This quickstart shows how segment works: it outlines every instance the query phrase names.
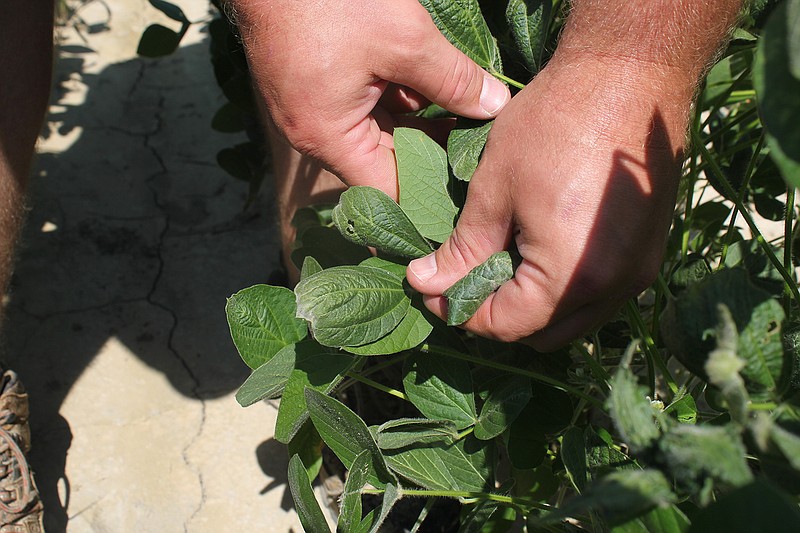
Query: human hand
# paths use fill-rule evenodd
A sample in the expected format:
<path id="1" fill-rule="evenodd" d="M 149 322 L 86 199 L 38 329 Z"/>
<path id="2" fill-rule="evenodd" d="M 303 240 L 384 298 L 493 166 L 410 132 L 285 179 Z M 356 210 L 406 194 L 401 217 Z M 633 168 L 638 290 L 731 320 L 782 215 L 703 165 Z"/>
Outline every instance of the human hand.
<path id="1" fill-rule="evenodd" d="M 297 150 L 317 160 L 348 184 L 373 186 L 397 198 L 396 166 L 391 135 L 394 125 L 409 125 L 425 129 L 421 119 L 396 115 L 420 109 L 432 101 L 457 114 L 473 118 L 491 118 L 511 99 L 508 89 L 450 44 L 437 29 L 426 10 L 415 0 L 359 0 L 348 2 L 320 0 L 311 4 L 289 0 L 234 0 L 236 17 L 240 26 L 256 88 L 265 101 L 275 125 Z"/>
<path id="2" fill-rule="evenodd" d="M 441 318 L 447 316 L 446 301 L 441 293 L 494 253 L 506 249 L 513 239 L 523 259 L 513 278 L 488 298 L 464 327 L 478 334 L 506 341 L 524 340 L 539 350 L 555 349 L 604 321 L 626 301 L 646 288 L 657 275 L 675 202 L 684 137 L 692 98 L 691 83 L 684 86 L 668 77 L 647 79 L 647 72 L 629 63 L 558 56 L 507 105 L 494 124 L 480 164 L 471 181 L 464 209 L 452 236 L 434 254 L 410 263 L 407 280 L 425 296 L 426 305 Z"/>

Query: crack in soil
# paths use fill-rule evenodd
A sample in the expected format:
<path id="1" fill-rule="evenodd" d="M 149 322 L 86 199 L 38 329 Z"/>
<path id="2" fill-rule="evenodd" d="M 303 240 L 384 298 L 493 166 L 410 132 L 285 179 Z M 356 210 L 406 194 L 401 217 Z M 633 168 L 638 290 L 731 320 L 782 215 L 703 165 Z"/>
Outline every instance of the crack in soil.
<path id="1" fill-rule="evenodd" d="M 192 462 L 189 456 L 189 451 L 202 435 L 206 421 L 206 403 L 199 393 L 200 381 L 187 360 L 176 347 L 174 340 L 178 325 L 178 317 L 174 310 L 154 297 L 163 275 L 165 266 L 164 251 L 165 240 L 171 228 L 171 221 L 168 209 L 161 201 L 156 187 L 153 182 L 157 179 L 164 179 L 170 174 L 163 158 L 156 147 L 151 145 L 152 137 L 160 133 L 163 125 L 163 113 L 165 98 L 162 93 L 159 98 L 156 116 L 156 126 L 152 132 L 144 135 L 144 146 L 156 159 L 161 171 L 153 174 L 145 181 L 152 194 L 154 204 L 164 213 L 164 225 L 158 237 L 156 245 L 156 255 L 158 262 L 158 268 L 146 299 L 151 305 L 168 313 L 172 320 L 172 324 L 168 332 L 167 347 L 183 368 L 192 382 L 192 396 L 200 402 L 200 412 L 201 418 L 195 433 L 182 451 L 182 458 L 186 467 L 196 474 L 200 488 L 201 496 L 197 506 L 189 517 L 184 521 L 184 531 L 188 533 L 188 526 L 204 507 L 206 500 L 206 489 L 202 471 L 199 467 Z M 144 67 L 132 88 L 131 94 L 144 76 Z"/>

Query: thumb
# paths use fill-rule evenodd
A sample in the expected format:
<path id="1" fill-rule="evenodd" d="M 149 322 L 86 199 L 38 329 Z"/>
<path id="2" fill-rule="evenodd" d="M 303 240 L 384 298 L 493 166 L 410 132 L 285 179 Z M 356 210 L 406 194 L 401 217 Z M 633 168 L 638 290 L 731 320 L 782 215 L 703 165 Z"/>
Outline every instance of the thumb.
<path id="1" fill-rule="evenodd" d="M 401 58 L 405 65 L 391 67 L 386 79 L 413 89 L 434 103 L 458 115 L 476 119 L 486 119 L 495 117 L 510 100 L 511 96 L 508 87 L 480 67 L 466 55 L 455 47 L 433 26 L 433 33 L 430 38 L 425 40 L 421 50 L 412 57 Z"/>
<path id="2" fill-rule="evenodd" d="M 425 257 L 412 261 L 407 268 L 407 279 L 414 289 L 428 296 L 438 296 L 460 279 L 467 275 L 471 270 L 488 259 L 493 254 L 505 249 L 510 241 L 511 219 L 498 218 L 489 221 L 476 209 L 470 209 L 471 205 L 468 200 L 461 217 L 451 236 L 433 253 Z"/>

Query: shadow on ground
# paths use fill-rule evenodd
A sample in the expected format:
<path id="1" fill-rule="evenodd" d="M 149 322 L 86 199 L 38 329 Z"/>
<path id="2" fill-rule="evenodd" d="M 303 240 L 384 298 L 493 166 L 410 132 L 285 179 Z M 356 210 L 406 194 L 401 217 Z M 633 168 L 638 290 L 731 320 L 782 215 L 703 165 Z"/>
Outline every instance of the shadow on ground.
<path id="1" fill-rule="evenodd" d="M 59 497 L 69 504 L 65 464 L 72 436 L 70 424 L 59 412 L 73 386 L 111 338 L 120 341 L 127 350 L 160 374 L 183 396 L 201 401 L 226 394 L 237 388 L 249 373 L 231 345 L 224 313 L 225 298 L 240 289 L 265 280 L 278 263 L 278 237 L 272 221 L 268 192 L 243 213 L 248 186 L 225 175 L 214 162 L 218 150 L 235 142 L 232 137 L 213 132 L 208 123 L 223 100 L 211 78 L 207 44 L 182 47 L 173 56 L 158 60 L 133 60 L 109 66 L 96 74 L 84 73 L 93 60 L 93 51 L 74 46 L 63 50 L 57 65 L 52 111 L 45 129 L 51 137 L 38 159 L 29 202 L 31 207 L 11 291 L 5 337 L 9 364 L 17 370 L 30 392 L 34 448 L 31 458 L 47 508 L 47 531 L 64 531 L 68 517 Z M 98 392 L 98 402 L 115 393 L 111 382 L 106 390 Z M 51 149 L 55 137 L 63 137 L 65 150 Z"/>

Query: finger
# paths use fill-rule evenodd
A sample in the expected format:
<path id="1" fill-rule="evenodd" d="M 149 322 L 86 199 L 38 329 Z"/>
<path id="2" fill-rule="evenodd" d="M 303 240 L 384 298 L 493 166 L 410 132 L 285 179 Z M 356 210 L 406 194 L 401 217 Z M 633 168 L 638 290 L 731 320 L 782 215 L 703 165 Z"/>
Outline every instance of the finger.
<path id="1" fill-rule="evenodd" d="M 431 23 L 432 31 L 419 47 L 410 53 L 400 57 L 393 57 L 393 64 L 387 64 L 383 72 L 375 72 L 381 77 L 413 89 L 431 101 L 456 114 L 477 119 L 494 118 L 510 100 L 511 96 L 508 88 L 451 44 Z"/>
<path id="2" fill-rule="evenodd" d="M 422 95 L 413 89 L 392 83 L 389 83 L 379 101 L 379 105 L 391 113 L 406 113 L 419 111 L 430 105 L 430 101 Z"/>

